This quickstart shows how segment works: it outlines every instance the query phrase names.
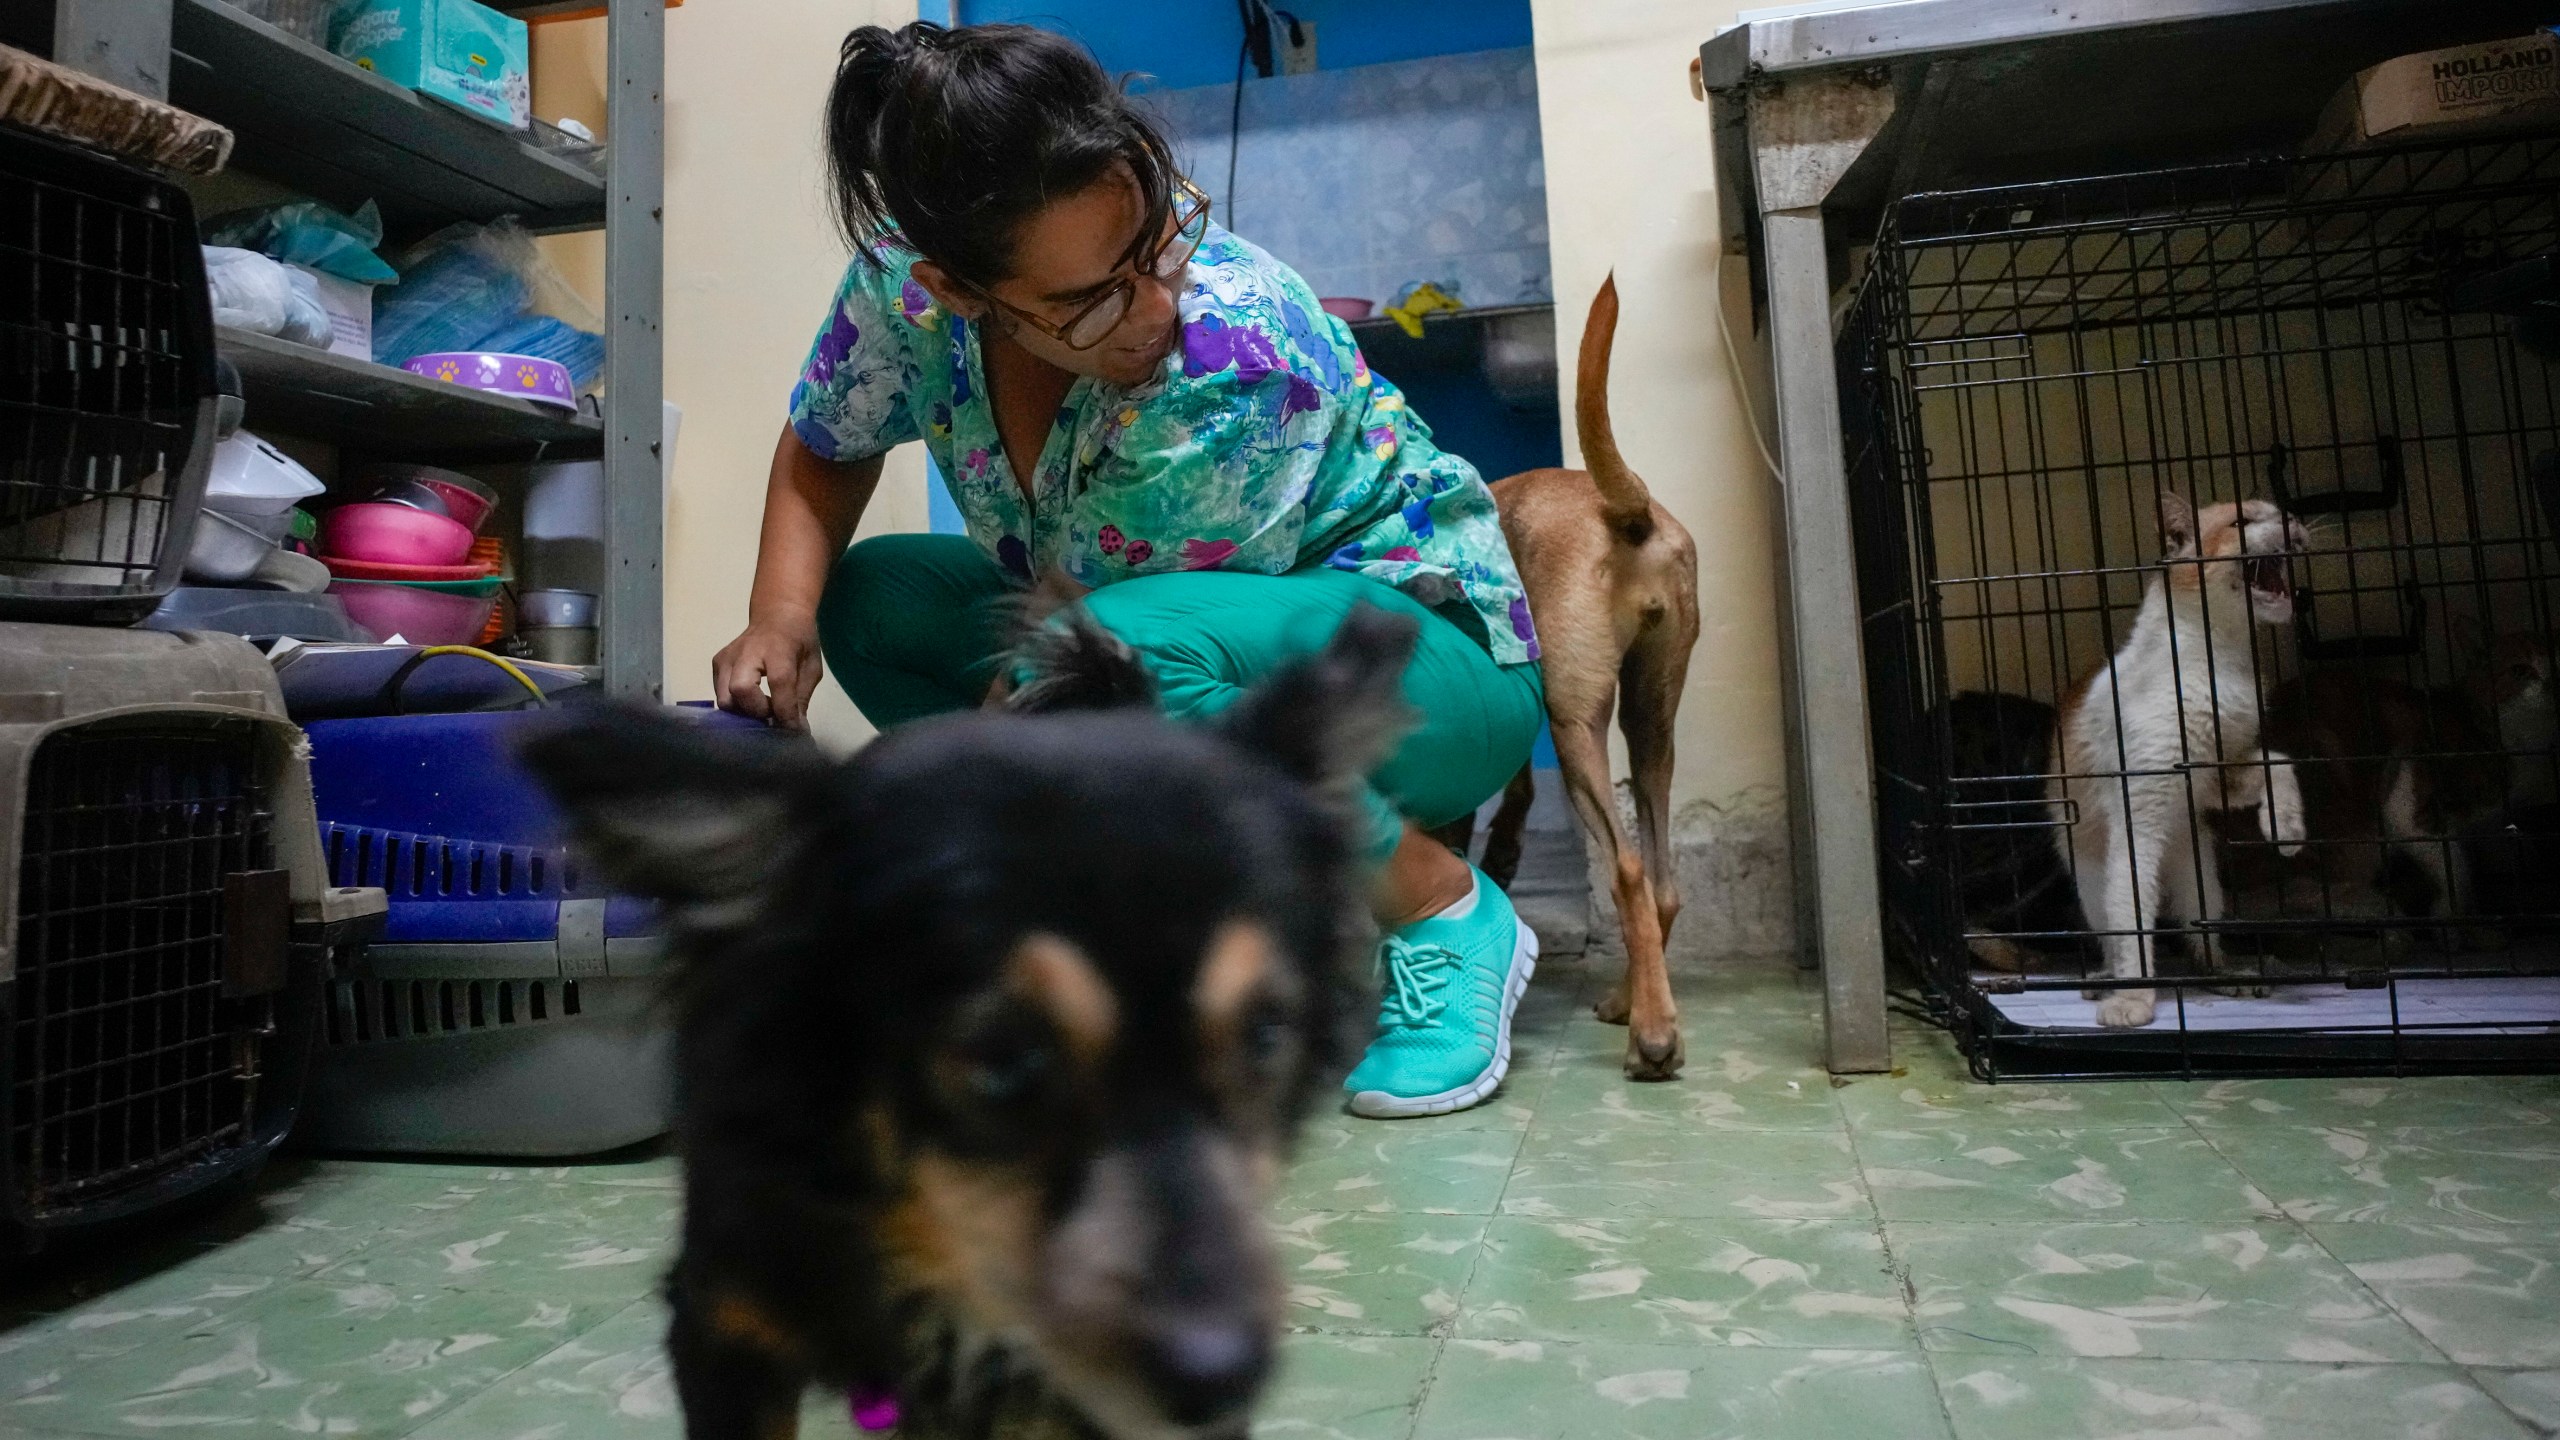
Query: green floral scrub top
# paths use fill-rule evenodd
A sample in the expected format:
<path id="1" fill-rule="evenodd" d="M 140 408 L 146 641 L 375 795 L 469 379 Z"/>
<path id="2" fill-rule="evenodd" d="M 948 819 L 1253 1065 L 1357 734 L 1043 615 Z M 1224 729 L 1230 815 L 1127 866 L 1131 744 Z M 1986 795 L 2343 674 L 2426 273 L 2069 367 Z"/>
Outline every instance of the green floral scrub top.
<path id="1" fill-rule="evenodd" d="M 1258 248 L 1213 226 L 1189 268 L 1178 303 L 1182 335 L 1157 376 L 1135 389 L 1079 376 L 1066 398 L 1041 455 L 1029 505 L 1000 444 L 973 326 L 936 306 L 908 274 L 914 257 L 884 246 L 879 269 L 855 259 L 790 401 L 793 431 L 814 454 L 833 461 L 866 457 L 922 439 L 950 486 L 971 538 L 1000 566 L 1024 580 L 1055 567 L 1089 588 L 1152 572 L 1221 569 L 1277 574 L 1324 565 L 1371 575 L 1451 617 L 1507 665 L 1539 654 L 1525 595 L 1487 486 L 1469 462 L 1439 450 L 1396 386 L 1370 370 L 1343 322 L 1323 312 L 1301 277 Z"/>

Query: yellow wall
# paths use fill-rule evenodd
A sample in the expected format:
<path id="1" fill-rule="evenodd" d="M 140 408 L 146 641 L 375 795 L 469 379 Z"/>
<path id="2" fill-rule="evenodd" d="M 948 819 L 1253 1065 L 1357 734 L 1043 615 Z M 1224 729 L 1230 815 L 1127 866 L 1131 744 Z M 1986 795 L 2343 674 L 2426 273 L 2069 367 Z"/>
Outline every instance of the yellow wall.
<path id="1" fill-rule="evenodd" d="M 1759 458 L 1716 331 L 1719 237 L 1706 110 L 1690 93 L 1687 65 L 1738 6 L 1682 0 L 1532 0 L 1550 237 L 1557 307 L 1568 464 L 1580 463 L 1571 425 L 1574 356 L 1590 296 L 1613 268 L 1622 302 L 1611 384 L 1612 411 L 1621 451 L 1698 541 L 1703 629 L 1680 714 L 1674 805 L 1689 912 L 1724 931 L 1689 937 L 1718 948 L 1755 949 L 1784 945 L 1784 754 L 1778 680 L 1770 522 L 1772 482 Z M 1735 337 L 1752 364 L 1748 329 Z"/>
<path id="2" fill-rule="evenodd" d="M 766 475 L 790 389 L 846 262 L 824 200 L 819 123 L 839 43 L 848 29 L 863 23 L 901 24 L 916 17 L 914 0 L 692 0 L 667 15 L 666 395 L 684 410 L 669 512 L 666 552 L 666 686 L 669 699 L 709 698 L 711 655 L 744 626 Z M 546 27 L 537 51 L 539 112 L 586 115 L 602 78 L 602 21 Z M 924 464 L 921 446 L 894 451 L 863 532 L 925 529 Z M 833 745 L 852 745 L 870 732 L 832 681 L 821 686 L 812 726 Z"/>

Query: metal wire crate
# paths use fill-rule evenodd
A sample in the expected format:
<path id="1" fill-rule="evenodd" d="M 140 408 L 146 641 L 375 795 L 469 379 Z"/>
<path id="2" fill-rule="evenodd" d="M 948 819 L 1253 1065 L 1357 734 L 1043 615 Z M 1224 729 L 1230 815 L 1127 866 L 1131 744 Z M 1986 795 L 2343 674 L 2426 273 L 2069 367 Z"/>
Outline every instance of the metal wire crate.
<path id="1" fill-rule="evenodd" d="M 262 656 L 232 637 L 0 623 L 0 1059 L 0 1253 L 34 1249 L 59 1231 L 135 1215 L 253 1171 L 291 1126 L 316 1038 L 327 954 L 382 896 L 328 890 L 310 794 L 307 758 Z"/>
<path id="2" fill-rule="evenodd" d="M 1875 754 L 1887 940 L 1986 1077 L 2540 1068 L 2560 1064 L 2560 773 L 2552 730 L 2560 548 L 2560 136 L 2536 136 L 1908 197 L 1889 209 L 1837 344 Z M 2164 539 L 2164 495 L 2205 507 L 2264 499 L 2303 523 L 2309 535 L 2227 555 L 2175 553 Z M 2101 1025 L 2099 999 L 2156 993 L 2149 1023 Z M 2135 661 L 2160 632 L 2190 637 L 2158 665 Z M 2129 812 L 2155 807 L 2148 842 L 2121 844 Z"/>
<path id="3" fill-rule="evenodd" d="M 190 200 L 182 188 L 111 160 L 0 126 L 0 612 L 40 618 L 126 622 L 146 614 L 178 580 L 210 463 L 216 398 L 214 344 L 207 289 Z"/>

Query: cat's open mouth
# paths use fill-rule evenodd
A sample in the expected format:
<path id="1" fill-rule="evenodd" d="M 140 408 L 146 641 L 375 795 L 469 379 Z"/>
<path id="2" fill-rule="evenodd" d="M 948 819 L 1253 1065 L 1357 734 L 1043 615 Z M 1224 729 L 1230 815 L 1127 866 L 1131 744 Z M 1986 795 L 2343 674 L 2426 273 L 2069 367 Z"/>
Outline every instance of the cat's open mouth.
<path id="1" fill-rule="evenodd" d="M 2248 587 L 2255 596 L 2269 600 L 2290 600 L 2291 585 L 2285 558 L 2281 555 L 2259 555 L 2247 557 L 2244 562 L 2244 573 Z"/>

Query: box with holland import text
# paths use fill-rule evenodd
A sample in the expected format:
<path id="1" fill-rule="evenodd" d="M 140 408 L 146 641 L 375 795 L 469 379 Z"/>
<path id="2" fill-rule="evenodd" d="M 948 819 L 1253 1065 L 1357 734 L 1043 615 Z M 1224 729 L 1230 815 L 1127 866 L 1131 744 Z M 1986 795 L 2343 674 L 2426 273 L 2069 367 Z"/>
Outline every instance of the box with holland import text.
<path id="1" fill-rule="evenodd" d="M 2427 141 L 2516 129 L 2560 120 L 2560 37 L 2549 29 L 2523 36 L 2402 56 L 2358 73 L 2332 98 L 2306 148 L 2316 153 L 2387 143 Z"/>

